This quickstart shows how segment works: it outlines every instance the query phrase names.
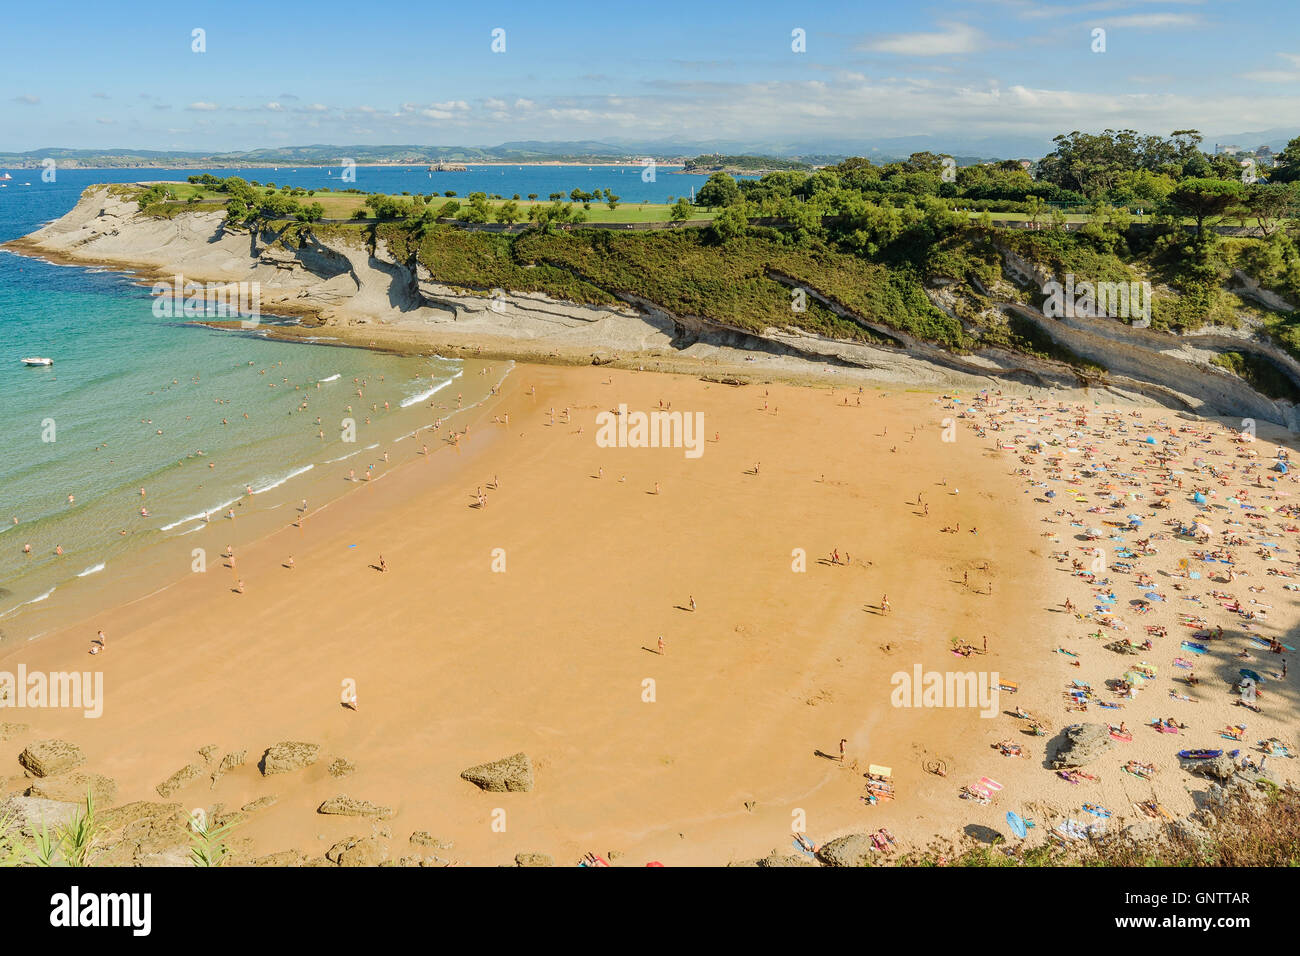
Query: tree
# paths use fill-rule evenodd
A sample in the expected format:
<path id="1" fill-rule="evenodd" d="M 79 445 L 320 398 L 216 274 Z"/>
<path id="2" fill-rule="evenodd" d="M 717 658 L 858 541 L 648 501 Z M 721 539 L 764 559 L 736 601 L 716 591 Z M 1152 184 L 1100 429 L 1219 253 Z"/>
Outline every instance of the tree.
<path id="1" fill-rule="evenodd" d="M 726 206 L 722 211 L 711 223 L 708 231 L 711 238 L 720 243 L 725 243 L 735 238 L 742 236 L 747 232 L 749 225 L 744 202 Z"/>
<path id="2" fill-rule="evenodd" d="M 614 211 L 621 200 L 620 196 L 613 194 L 611 190 L 607 189 L 605 191 L 606 204 L 611 211 Z"/>
<path id="3" fill-rule="evenodd" d="M 1203 231 L 1206 220 L 1225 214 L 1243 200 L 1243 188 L 1240 181 L 1198 178 L 1184 180 L 1169 194 L 1169 203 L 1179 214 L 1193 218 L 1196 222 L 1196 238 L 1198 242 L 1203 239 Z"/>
<path id="4" fill-rule="evenodd" d="M 690 205 L 685 197 L 681 197 L 669 208 L 669 217 L 672 222 L 682 222 L 689 218 L 691 211 Z"/>
<path id="5" fill-rule="evenodd" d="M 725 172 L 719 172 L 711 175 L 707 181 L 700 189 L 696 197 L 696 205 L 711 207 L 727 207 L 741 199 L 741 191 L 734 178 Z"/>
<path id="6" fill-rule="evenodd" d="M 1272 182 L 1252 184 L 1246 187 L 1243 208 L 1245 215 L 1253 217 L 1259 226 L 1262 234 L 1266 237 L 1272 234 L 1282 220 L 1295 216 L 1300 205 L 1300 187 L 1293 183 Z"/>
<path id="7" fill-rule="evenodd" d="M 1300 135 L 1290 141 L 1281 153 L 1277 155 L 1274 166 L 1269 176 L 1270 181 L 1276 183 L 1288 183 L 1300 181 Z"/>
<path id="8" fill-rule="evenodd" d="M 518 204 L 514 200 L 503 202 L 496 212 L 496 220 L 507 225 L 511 225 L 521 218 Z"/>
<path id="9" fill-rule="evenodd" d="M 535 201 L 539 198 L 539 194 L 535 193 L 530 193 L 527 197 L 529 201 Z"/>

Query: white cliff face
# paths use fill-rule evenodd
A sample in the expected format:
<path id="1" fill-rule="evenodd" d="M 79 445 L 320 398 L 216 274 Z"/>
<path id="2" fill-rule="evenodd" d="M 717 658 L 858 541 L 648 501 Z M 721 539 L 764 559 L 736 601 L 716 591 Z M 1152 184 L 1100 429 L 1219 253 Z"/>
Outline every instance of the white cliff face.
<path id="1" fill-rule="evenodd" d="M 296 230 L 288 242 L 277 231 L 226 228 L 223 211 L 186 210 L 169 219 L 140 216 L 136 203 L 103 186 L 90 188 L 70 213 L 14 244 L 16 250 L 72 262 L 120 265 L 158 277 L 182 276 L 189 282 L 259 282 L 263 313 L 306 315 L 363 344 L 375 331 L 398 332 L 407 347 L 487 349 L 524 358 L 590 359 L 593 355 L 655 365 L 655 359 L 716 367 L 724 365 L 845 382 L 902 383 L 939 388 L 1024 384 L 1076 390 L 1085 386 L 1085 376 L 1065 365 L 993 347 L 959 355 L 857 315 L 813 290 L 822 305 L 897 344 L 878 345 L 834 339 L 791 328 L 750 332 L 701 316 L 675 315 L 642 298 L 622 293 L 618 305 L 593 306 L 561 301 L 536 292 L 459 288 L 441 281 L 422 264 L 399 261 L 382 241 L 372 248 L 359 232 Z M 1057 343 L 1109 370 L 1103 385 L 1112 391 L 1139 393 L 1173 407 L 1209 414 L 1241 415 L 1300 429 L 1300 415 L 1290 402 L 1270 400 L 1208 360 L 1223 351 L 1253 352 L 1268 358 L 1300 384 L 1300 363 L 1270 342 L 1238 330 L 1208 329 L 1194 335 L 1174 336 L 1103 318 L 1048 319 L 1037 309 L 1008 301 L 995 304 L 1033 323 Z M 1040 290 L 1053 277 L 1038 265 L 1004 249 L 1004 275 L 1015 284 Z M 954 289 L 926 289 L 939 307 L 949 306 Z M 793 277 L 769 274 L 776 281 L 808 287 Z"/>

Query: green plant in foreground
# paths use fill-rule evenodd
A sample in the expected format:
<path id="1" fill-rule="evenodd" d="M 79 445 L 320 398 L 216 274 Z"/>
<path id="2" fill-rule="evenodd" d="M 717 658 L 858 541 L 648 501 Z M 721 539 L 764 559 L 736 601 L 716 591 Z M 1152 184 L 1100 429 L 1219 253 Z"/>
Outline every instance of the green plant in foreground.
<path id="1" fill-rule="evenodd" d="M 216 827 L 209 827 L 205 814 L 199 813 L 191 817 L 190 825 L 191 833 L 191 861 L 195 867 L 217 867 L 223 864 L 231 851 L 223 839 L 238 825 L 239 820 L 233 820 Z"/>

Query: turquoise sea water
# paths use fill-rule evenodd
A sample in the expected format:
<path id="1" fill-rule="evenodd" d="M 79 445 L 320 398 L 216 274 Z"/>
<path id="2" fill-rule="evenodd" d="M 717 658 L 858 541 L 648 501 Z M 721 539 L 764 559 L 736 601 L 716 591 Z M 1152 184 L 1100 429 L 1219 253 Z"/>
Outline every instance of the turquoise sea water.
<path id="1" fill-rule="evenodd" d="M 347 471 L 390 468 L 383 455 L 400 447 L 407 458 L 418 443 L 395 444 L 415 430 L 454 413 L 459 393 L 468 407 L 507 371 L 499 362 L 491 375 L 476 375 L 478 364 L 443 359 L 398 357 L 350 348 L 269 341 L 258 332 L 209 330 L 154 316 L 150 294 L 125 274 L 100 269 L 58 266 L 0 251 L 0 639 L 6 643 L 35 637 L 81 610 L 148 592 L 185 571 L 177 539 L 200 543 L 214 558 L 225 545 L 291 522 L 303 497 L 314 507 L 349 490 Z M 59 171 L 56 183 L 40 183 L 39 171 L 16 171 L 0 193 L 0 241 L 20 236 L 70 210 L 87 184 L 178 174 L 140 171 Z M 50 368 L 27 368 L 19 360 L 30 355 L 54 358 Z M 355 421 L 355 441 L 345 441 L 344 418 Z M 159 565 L 168 541 L 173 560 Z"/>

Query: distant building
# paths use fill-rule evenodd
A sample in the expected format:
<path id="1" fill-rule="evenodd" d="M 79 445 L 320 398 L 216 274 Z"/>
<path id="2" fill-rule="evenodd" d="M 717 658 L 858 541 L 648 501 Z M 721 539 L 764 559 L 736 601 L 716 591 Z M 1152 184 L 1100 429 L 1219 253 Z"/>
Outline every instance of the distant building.
<path id="1" fill-rule="evenodd" d="M 1215 144 L 1215 155 L 1235 155 L 1242 151 L 1240 147 L 1236 145 L 1220 144 Z"/>

